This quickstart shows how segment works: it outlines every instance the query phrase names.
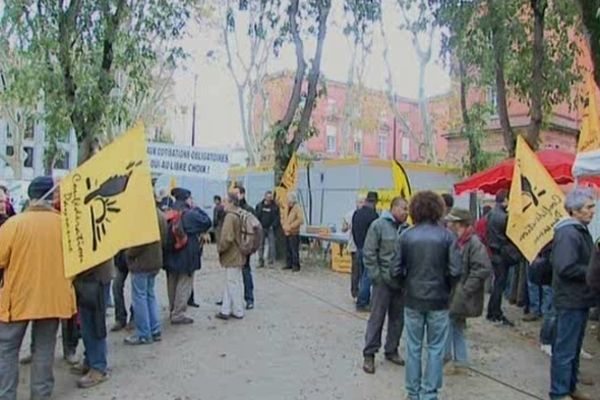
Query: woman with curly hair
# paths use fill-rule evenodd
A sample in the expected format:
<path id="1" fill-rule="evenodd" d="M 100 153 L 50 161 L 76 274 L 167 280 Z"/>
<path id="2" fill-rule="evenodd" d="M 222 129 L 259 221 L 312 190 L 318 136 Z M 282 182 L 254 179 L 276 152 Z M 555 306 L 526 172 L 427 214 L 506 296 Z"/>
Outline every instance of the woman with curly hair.
<path id="1" fill-rule="evenodd" d="M 398 240 L 398 263 L 393 275 L 398 279 L 404 280 L 405 292 L 406 381 L 407 399 L 413 400 L 424 399 L 432 400 L 437 399 L 438 390 L 442 387 L 445 346 L 449 329 L 449 302 L 452 285 L 461 275 L 461 266 L 451 262 L 450 249 L 455 237 L 440 224 L 445 212 L 445 205 L 442 197 L 431 191 L 424 191 L 413 195 L 408 210 L 415 225 L 401 234 Z M 421 362 L 425 333 L 427 334 L 427 356 L 428 364 L 423 374 Z"/>

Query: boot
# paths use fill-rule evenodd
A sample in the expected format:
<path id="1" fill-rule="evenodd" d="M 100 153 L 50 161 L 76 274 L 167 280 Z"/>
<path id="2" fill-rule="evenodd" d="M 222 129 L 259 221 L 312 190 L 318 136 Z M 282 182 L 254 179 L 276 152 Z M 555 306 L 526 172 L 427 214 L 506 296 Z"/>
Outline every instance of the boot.
<path id="1" fill-rule="evenodd" d="M 108 380 L 109 379 L 109 375 L 93 369 L 91 369 L 88 373 L 77 381 L 77 386 L 82 389 L 87 389 L 98 385 Z"/>
<path id="2" fill-rule="evenodd" d="M 395 353 L 391 354 L 386 354 L 385 357 L 386 360 L 396 365 L 403 366 L 405 365 L 405 361 L 400 356 L 398 353 Z"/>
<path id="3" fill-rule="evenodd" d="M 571 397 L 575 400 L 592 400 L 594 399 L 590 396 L 584 393 L 579 390 L 574 391 L 576 392 L 571 393 Z"/>
<path id="4" fill-rule="evenodd" d="M 375 357 L 373 356 L 365 356 L 364 359 L 363 367 L 363 371 L 368 374 L 374 374 L 375 372 Z"/>

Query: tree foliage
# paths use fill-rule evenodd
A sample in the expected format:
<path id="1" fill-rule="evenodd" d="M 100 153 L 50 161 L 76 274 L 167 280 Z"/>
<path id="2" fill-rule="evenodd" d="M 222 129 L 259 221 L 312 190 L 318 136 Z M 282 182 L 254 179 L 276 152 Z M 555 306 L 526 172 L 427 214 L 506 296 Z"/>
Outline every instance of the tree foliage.
<path id="1" fill-rule="evenodd" d="M 131 109 L 126 104 L 139 102 L 148 93 L 153 81 L 153 73 L 161 60 L 172 66 L 184 57 L 184 51 L 173 42 L 182 37 L 193 0 L 171 2 L 155 0 L 101 0 L 95 1 L 7 0 L 0 24 L 0 30 L 17 56 L 24 60 L 28 70 L 20 76 L 32 76 L 39 91 L 35 101 L 43 106 L 42 116 L 48 131 L 57 135 L 63 135 L 73 128 L 80 146 L 79 161 L 87 159 L 106 138 L 107 127 L 112 123 L 129 125 L 132 121 Z M 18 93 L 20 89 L 17 84 L 13 89 Z"/>

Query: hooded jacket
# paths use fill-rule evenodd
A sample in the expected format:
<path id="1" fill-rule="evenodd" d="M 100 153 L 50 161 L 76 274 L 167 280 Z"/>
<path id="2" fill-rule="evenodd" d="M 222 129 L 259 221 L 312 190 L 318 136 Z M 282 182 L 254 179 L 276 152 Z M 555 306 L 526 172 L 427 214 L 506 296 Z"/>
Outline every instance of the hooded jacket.
<path id="1" fill-rule="evenodd" d="M 199 236 L 205 233 L 211 228 L 212 224 L 210 219 L 204 211 L 198 208 L 192 208 L 183 201 L 176 201 L 173 208 L 182 212 L 182 222 L 183 228 L 188 237 L 187 245 L 178 251 L 168 251 L 165 257 L 165 269 L 169 272 L 190 274 L 194 271 L 201 269 L 202 248 L 199 240 Z"/>
<path id="2" fill-rule="evenodd" d="M 551 262 L 553 270 L 553 278 L 552 282 L 554 307 L 568 309 L 584 309 L 594 306 L 597 300 L 592 291 L 586 283 L 586 276 L 594 244 L 587 227 L 573 218 L 560 220 L 555 227 L 555 233 L 552 247 Z"/>
<path id="3" fill-rule="evenodd" d="M 398 223 L 390 211 L 384 211 L 381 217 L 371 224 L 367 233 L 363 249 L 363 260 L 364 264 L 367 269 L 372 280 L 376 284 L 385 284 L 394 289 L 402 289 L 401 281 L 393 278 L 391 272 L 395 264 L 399 262 L 396 244 L 399 234 L 409 225 Z"/>

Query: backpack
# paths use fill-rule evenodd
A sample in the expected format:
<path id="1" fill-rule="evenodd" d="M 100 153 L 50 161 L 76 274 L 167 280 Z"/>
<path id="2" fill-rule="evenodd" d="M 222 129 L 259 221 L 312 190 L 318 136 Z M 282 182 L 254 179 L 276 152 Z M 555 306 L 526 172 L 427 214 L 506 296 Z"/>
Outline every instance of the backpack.
<path id="1" fill-rule="evenodd" d="M 188 236 L 184 229 L 183 224 L 183 218 L 184 212 L 176 210 L 171 210 L 166 213 L 166 217 L 168 225 L 167 238 L 165 250 L 175 252 L 182 250 L 186 246 L 188 242 Z"/>
<path id="2" fill-rule="evenodd" d="M 551 261 L 552 247 L 552 242 L 551 242 L 545 246 L 530 265 L 528 271 L 529 280 L 536 285 L 543 286 L 552 285 L 552 280 L 553 270 Z"/>
<path id="3" fill-rule="evenodd" d="M 260 247 L 262 242 L 263 232 L 262 226 L 260 222 L 252 212 L 241 209 L 235 213 L 241 221 L 241 229 L 238 238 L 238 244 L 243 255 L 248 257 L 256 252 Z"/>

